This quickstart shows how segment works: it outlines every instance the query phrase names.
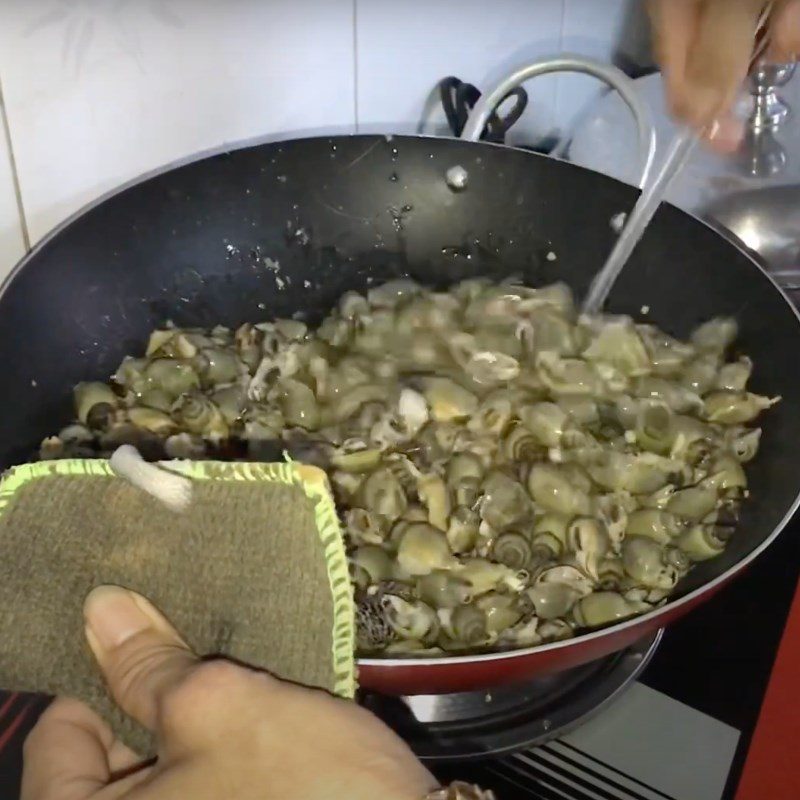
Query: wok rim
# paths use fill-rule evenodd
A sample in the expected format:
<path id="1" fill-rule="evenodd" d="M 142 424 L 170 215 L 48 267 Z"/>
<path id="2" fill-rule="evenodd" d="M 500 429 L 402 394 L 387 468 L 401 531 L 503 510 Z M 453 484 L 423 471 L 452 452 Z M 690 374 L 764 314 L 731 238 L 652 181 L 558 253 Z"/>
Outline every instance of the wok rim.
<path id="1" fill-rule="evenodd" d="M 455 143 L 486 149 L 513 150 L 531 158 L 547 159 L 630 188 L 637 188 L 614 177 L 567 160 L 509 145 L 482 141 L 468 141 L 456 137 L 425 134 L 333 134 L 300 135 L 296 137 L 256 138 L 199 151 L 182 158 L 171 161 L 126 181 L 82 206 L 50 230 L 15 265 L 0 284 L 0 303 L 4 297 L 15 277 L 54 239 L 74 222 L 101 204 L 130 189 L 175 170 L 219 156 L 257 147 L 301 142 L 330 141 L 336 139 L 391 140 L 418 140 Z M 407 669 L 429 667 L 445 668 L 450 665 L 466 665 L 529 658 L 539 653 L 552 652 L 598 640 L 603 637 L 629 630 L 637 626 L 650 627 L 660 617 L 698 600 L 735 576 L 762 554 L 784 530 L 800 506 L 800 484 L 797 493 L 788 510 L 769 535 L 746 556 L 720 575 L 687 594 L 668 601 L 659 608 L 612 625 L 571 638 L 516 650 L 466 655 L 413 658 L 356 658 L 357 666 L 378 670 Z M 750 261 L 754 267 L 769 281 L 791 311 L 800 327 L 800 311 L 758 258 L 733 233 L 705 219 L 665 201 L 664 205 L 670 206 L 724 239 Z"/>

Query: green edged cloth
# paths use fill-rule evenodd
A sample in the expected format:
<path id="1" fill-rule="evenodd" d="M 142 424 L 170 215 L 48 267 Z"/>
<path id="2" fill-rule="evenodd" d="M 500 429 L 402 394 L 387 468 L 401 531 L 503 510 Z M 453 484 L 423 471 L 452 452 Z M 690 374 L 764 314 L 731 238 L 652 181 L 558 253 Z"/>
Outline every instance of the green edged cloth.
<path id="1" fill-rule="evenodd" d="M 118 736 L 141 753 L 152 752 L 151 736 L 118 711 L 106 692 L 84 639 L 82 605 L 87 594 L 97 584 L 118 584 L 143 594 L 162 610 L 199 655 L 224 654 L 284 678 L 352 699 L 356 689 L 354 654 L 354 607 L 345 551 L 336 512 L 324 471 L 306 465 L 205 462 L 170 462 L 166 467 L 192 479 L 192 503 L 179 514 L 114 474 L 105 460 L 62 460 L 20 466 L 7 473 L 0 485 L 0 688 L 67 695 L 86 701 L 110 722 Z"/>

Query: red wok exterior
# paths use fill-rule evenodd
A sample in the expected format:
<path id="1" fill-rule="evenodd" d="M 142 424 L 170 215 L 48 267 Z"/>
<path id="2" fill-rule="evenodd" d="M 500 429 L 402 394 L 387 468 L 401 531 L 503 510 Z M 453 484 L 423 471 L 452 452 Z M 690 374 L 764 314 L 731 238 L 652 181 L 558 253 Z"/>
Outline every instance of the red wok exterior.
<path id="1" fill-rule="evenodd" d="M 524 681 L 543 674 L 566 670 L 622 650 L 642 638 L 673 622 L 715 594 L 731 578 L 733 573 L 676 602 L 641 617 L 573 639 L 513 652 L 473 656 L 418 659 L 361 659 L 358 663 L 358 679 L 361 687 L 389 695 L 439 694 L 482 690 L 505 684 Z"/>

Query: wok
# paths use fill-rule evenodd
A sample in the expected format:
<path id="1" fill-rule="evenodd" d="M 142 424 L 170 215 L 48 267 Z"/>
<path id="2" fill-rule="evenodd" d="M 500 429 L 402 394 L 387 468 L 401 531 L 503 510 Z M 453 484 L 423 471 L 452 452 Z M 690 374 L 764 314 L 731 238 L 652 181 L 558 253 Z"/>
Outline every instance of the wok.
<path id="1" fill-rule="evenodd" d="M 365 290 L 372 284 L 403 275 L 440 287 L 469 276 L 520 276 L 531 286 L 563 279 L 581 296 L 612 244 L 611 216 L 634 205 L 636 189 L 582 168 L 520 150 L 455 140 L 360 136 L 299 140 L 256 146 L 216 155 L 163 172 L 117 192 L 65 223 L 20 263 L 0 291 L 0 363 L 4 389 L 0 403 L 0 460 L 4 467 L 28 459 L 40 440 L 71 419 L 71 389 L 77 381 L 108 377 L 126 354 L 140 352 L 150 331 L 168 319 L 185 326 L 237 325 L 243 322 L 299 313 L 311 323 L 319 320 L 346 290 Z M 390 693 L 428 693 L 474 689 L 565 668 L 611 653 L 662 626 L 704 600 L 763 551 L 785 525 L 797 505 L 800 488 L 800 370 L 796 368 L 800 329 L 794 308 L 768 276 L 749 256 L 704 224 L 671 206 L 661 209 L 611 294 L 610 311 L 637 315 L 649 305 L 649 320 L 682 338 L 699 322 L 718 314 L 735 316 L 741 326 L 740 347 L 754 359 L 754 390 L 785 399 L 765 416 L 761 453 L 749 469 L 752 497 L 744 508 L 739 530 L 724 554 L 693 569 L 666 606 L 638 618 L 566 641 L 517 652 L 438 659 L 363 659 L 359 663 L 361 685 Z M 444 177 L 457 164 L 469 174 L 465 189 L 455 192 Z"/>

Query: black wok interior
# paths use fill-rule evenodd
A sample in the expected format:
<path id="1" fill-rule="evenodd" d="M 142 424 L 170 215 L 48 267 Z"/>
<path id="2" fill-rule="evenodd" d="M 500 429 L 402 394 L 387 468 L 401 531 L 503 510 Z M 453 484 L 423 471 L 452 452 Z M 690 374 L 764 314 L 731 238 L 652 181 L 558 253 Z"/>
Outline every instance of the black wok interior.
<path id="1" fill-rule="evenodd" d="M 73 220 L 32 252 L 19 266 L 0 294 L 0 368 L 3 379 L 0 420 L 0 460 L 4 467 L 29 459 L 43 437 L 55 432 L 71 418 L 71 388 L 79 380 L 107 378 L 126 354 L 140 354 L 151 330 L 170 319 L 179 325 L 231 325 L 300 313 L 310 322 L 318 320 L 344 292 L 407 273 L 424 283 L 443 286 L 468 276 L 517 274 L 533 285 L 564 279 L 581 297 L 612 243 L 611 216 L 634 205 L 636 190 L 587 170 L 524 151 L 445 139 L 362 137 L 304 140 L 257 146 L 211 157 L 163 173 L 118 193 Z M 609 310 L 639 315 L 642 306 L 650 306 L 648 320 L 681 337 L 697 323 L 715 315 L 733 315 L 741 325 L 740 347 L 755 360 L 753 387 L 764 394 L 781 394 L 785 401 L 765 415 L 761 454 L 749 470 L 752 494 L 739 531 L 723 557 L 699 566 L 682 585 L 686 592 L 728 569 L 769 536 L 793 504 L 800 489 L 800 374 L 800 325 L 789 303 L 747 255 L 699 221 L 671 207 L 662 207 L 614 290 Z M 467 187 L 458 193 L 448 186 L 444 173 L 458 164 L 468 171 Z"/>

